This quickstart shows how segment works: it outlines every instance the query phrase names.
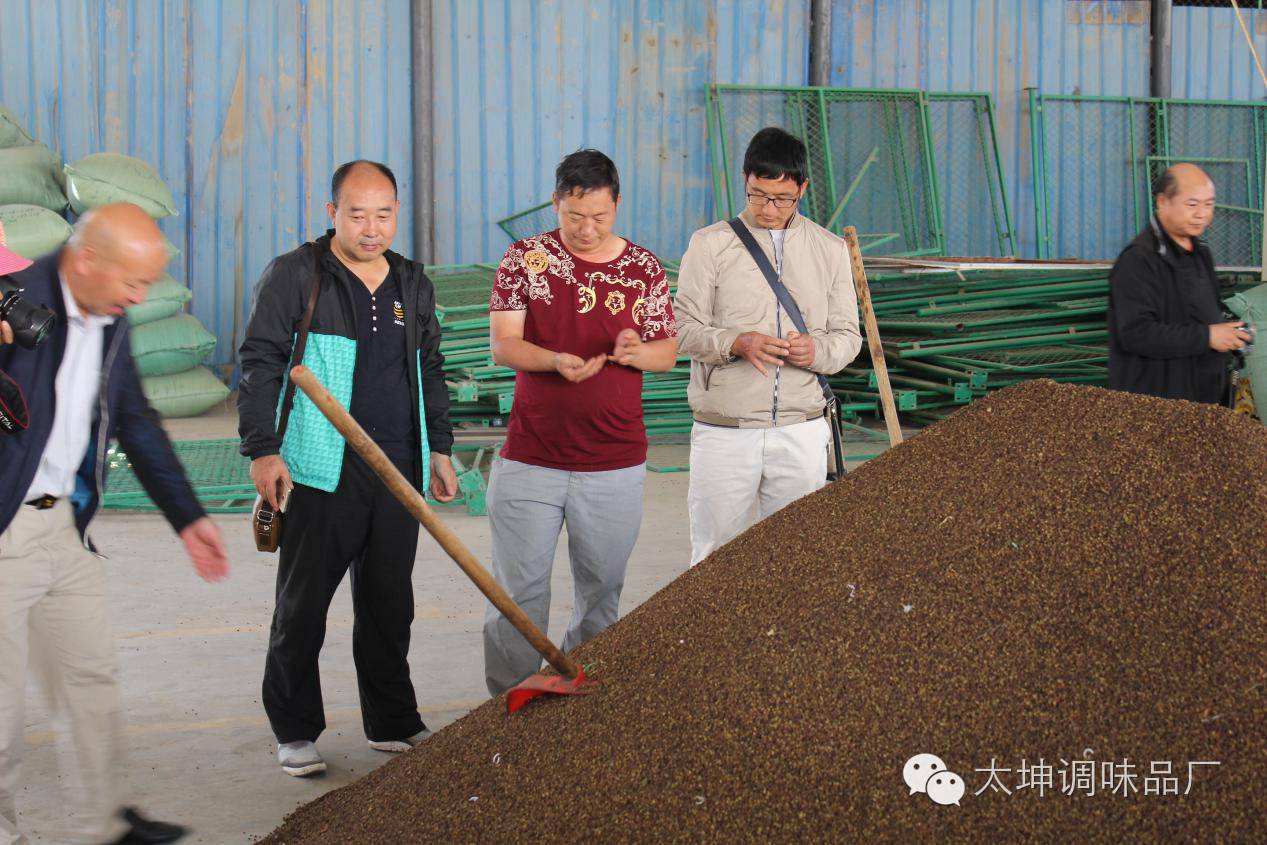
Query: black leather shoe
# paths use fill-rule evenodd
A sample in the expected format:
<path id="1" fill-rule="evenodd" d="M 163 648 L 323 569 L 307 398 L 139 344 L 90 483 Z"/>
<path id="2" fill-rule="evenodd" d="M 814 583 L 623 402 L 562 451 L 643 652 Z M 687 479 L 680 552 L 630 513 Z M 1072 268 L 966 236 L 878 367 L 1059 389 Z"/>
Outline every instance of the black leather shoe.
<path id="1" fill-rule="evenodd" d="M 130 807 L 122 809 L 121 814 L 126 822 L 130 825 L 130 829 L 120 838 L 115 840 L 111 845 L 163 845 L 177 841 L 188 833 L 188 829 L 182 826 L 148 819 L 140 814 L 135 808 Z"/>

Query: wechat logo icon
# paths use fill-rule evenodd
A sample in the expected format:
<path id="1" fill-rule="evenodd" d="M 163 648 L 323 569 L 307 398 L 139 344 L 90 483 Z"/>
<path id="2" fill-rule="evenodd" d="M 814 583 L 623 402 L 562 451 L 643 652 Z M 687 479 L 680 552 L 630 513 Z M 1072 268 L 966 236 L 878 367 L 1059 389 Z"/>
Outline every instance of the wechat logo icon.
<path id="1" fill-rule="evenodd" d="M 912 756 L 905 764 L 903 770 L 903 778 L 912 795 L 918 792 L 926 794 L 930 800 L 939 805 L 958 805 L 965 791 L 965 785 L 962 777 L 956 773 L 949 771 L 945 762 L 937 755 L 922 753 Z"/>

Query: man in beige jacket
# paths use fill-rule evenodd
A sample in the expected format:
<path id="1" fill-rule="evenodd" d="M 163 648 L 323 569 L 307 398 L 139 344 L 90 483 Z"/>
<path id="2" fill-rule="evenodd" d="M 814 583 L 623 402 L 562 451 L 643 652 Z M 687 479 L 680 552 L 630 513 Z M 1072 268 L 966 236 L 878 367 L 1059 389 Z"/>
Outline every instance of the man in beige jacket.
<path id="1" fill-rule="evenodd" d="M 726 220 L 696 231 L 682 260 L 674 306 L 681 352 L 693 359 L 688 395 L 693 412 L 688 500 L 693 565 L 749 526 L 754 505 L 760 520 L 825 483 L 830 429 L 824 416 L 825 398 L 817 377 L 837 372 L 854 359 L 862 346 L 849 256 L 842 239 L 797 213 L 796 208 L 808 185 L 808 156 L 802 141 L 773 126 L 759 131 L 748 144 L 743 169 L 748 204 L 739 218 L 752 234 L 801 312 L 808 332 L 799 333 L 750 253 Z"/>

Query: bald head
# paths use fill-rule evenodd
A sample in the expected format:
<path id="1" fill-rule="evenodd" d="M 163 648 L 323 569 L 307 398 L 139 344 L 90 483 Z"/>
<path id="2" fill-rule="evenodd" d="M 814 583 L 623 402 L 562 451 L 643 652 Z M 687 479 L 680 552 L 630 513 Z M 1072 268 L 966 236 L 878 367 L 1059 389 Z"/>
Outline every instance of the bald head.
<path id="1" fill-rule="evenodd" d="M 61 260 L 60 266 L 78 306 L 87 313 L 115 316 L 122 314 L 125 308 L 143 301 L 151 284 L 161 278 L 168 259 L 162 234 L 154 220 L 137 206 L 130 203 L 113 203 L 90 210 L 80 217 Z"/>
<path id="2" fill-rule="evenodd" d="M 1164 170 L 1155 181 L 1153 191 L 1155 197 L 1165 196 L 1169 198 L 1174 198 L 1176 194 L 1193 190 L 1206 184 L 1213 185 L 1212 181 L 1208 174 L 1199 167 L 1190 163 L 1178 163 Z"/>
<path id="3" fill-rule="evenodd" d="M 165 255 L 164 239 L 155 221 L 139 207 L 131 203 L 111 203 L 88 211 L 78 219 L 70 242 L 73 247 L 92 249 L 100 255 L 112 259 L 122 255 L 152 256 L 156 252 Z"/>
<path id="4" fill-rule="evenodd" d="M 1209 175 L 1196 165 L 1189 163 L 1178 163 L 1165 170 L 1155 181 L 1153 189 L 1157 218 L 1163 229 L 1184 249 L 1192 249 L 1192 239 L 1200 236 L 1210 224 L 1214 215 L 1215 187 Z"/>

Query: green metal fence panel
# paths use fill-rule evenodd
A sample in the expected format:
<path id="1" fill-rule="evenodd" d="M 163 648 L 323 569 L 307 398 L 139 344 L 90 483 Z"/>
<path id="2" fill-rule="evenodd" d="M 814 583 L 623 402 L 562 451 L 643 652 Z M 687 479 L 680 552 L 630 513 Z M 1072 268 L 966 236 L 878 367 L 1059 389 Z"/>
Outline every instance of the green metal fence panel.
<path id="1" fill-rule="evenodd" d="M 545 232 L 550 231 L 558 227 L 558 219 L 551 200 L 516 213 L 506 218 L 496 221 L 498 226 L 510 237 L 513 242 Z"/>
<path id="2" fill-rule="evenodd" d="M 989 95 L 929 93 L 926 105 L 936 175 L 937 205 L 941 215 L 946 254 L 958 256 L 982 256 L 1013 255 L 1017 253 L 1016 239 L 1005 187 L 994 124 L 992 99 Z"/>
<path id="3" fill-rule="evenodd" d="M 249 475 L 250 460 L 239 454 L 239 441 L 226 439 L 173 442 L 173 449 L 184 469 L 195 494 L 206 510 L 215 513 L 241 512 L 250 511 L 256 494 Z M 113 446 L 108 455 L 109 469 L 103 507 L 110 509 L 156 510 L 138 479 L 126 454 Z"/>
<path id="4" fill-rule="evenodd" d="M 1219 264 L 1234 266 L 1261 265 L 1264 135 L 1267 124 L 1267 103 L 1033 94 L 1030 99 L 1031 121 L 1038 135 L 1032 147 L 1040 256 L 1111 260 L 1146 225 L 1152 209 L 1151 182 L 1167 167 L 1180 161 L 1196 163 L 1209 173 L 1217 188 L 1216 214 L 1205 236 Z"/>
<path id="5" fill-rule="evenodd" d="M 717 85 L 710 87 L 710 150 L 722 160 L 714 164 L 713 174 L 719 214 L 731 216 L 743 209 L 745 191 L 741 174 L 743 155 L 750 137 L 765 126 L 781 126 L 801 138 L 807 145 L 810 161 L 810 182 L 801 210 L 808 217 L 838 233 L 846 224 L 858 227 L 869 254 L 925 255 L 940 254 L 991 256 L 1015 254 L 1015 240 L 998 153 L 992 103 L 989 95 L 895 90 Z"/>

